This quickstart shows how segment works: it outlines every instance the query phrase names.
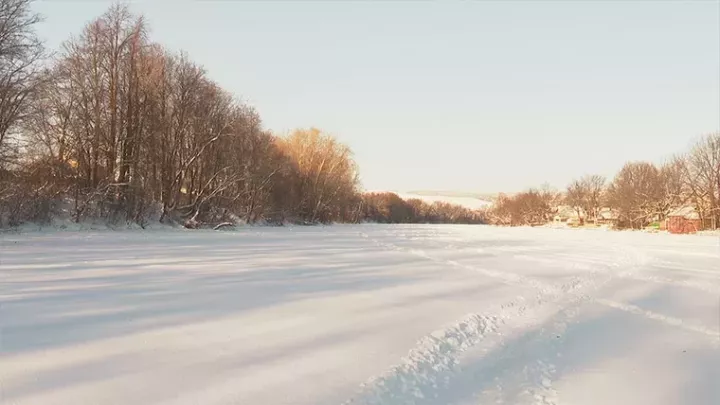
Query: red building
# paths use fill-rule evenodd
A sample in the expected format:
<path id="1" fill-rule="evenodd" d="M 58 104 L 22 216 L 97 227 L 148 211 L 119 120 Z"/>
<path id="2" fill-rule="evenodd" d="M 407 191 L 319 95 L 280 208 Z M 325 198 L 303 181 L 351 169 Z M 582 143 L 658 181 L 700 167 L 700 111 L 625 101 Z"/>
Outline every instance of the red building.
<path id="1" fill-rule="evenodd" d="M 696 232 L 702 230 L 702 222 L 699 215 L 694 207 L 689 206 L 678 209 L 670 213 L 667 220 L 667 229 L 670 233 L 679 234 L 687 234 Z"/>

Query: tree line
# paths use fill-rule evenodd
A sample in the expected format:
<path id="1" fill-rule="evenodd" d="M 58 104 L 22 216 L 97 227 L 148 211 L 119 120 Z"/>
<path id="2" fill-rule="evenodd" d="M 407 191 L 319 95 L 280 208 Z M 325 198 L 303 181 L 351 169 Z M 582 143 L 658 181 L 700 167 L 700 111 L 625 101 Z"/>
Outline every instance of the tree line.
<path id="1" fill-rule="evenodd" d="M 491 209 L 481 213 L 445 203 L 427 204 L 420 200 L 403 200 L 393 193 L 365 194 L 360 191 L 357 166 L 350 148 L 317 128 L 302 128 L 280 137 L 263 128 L 259 113 L 211 79 L 206 70 L 184 53 L 172 51 L 151 40 L 145 20 L 122 5 L 112 6 L 106 13 L 86 25 L 79 34 L 67 39 L 51 58 L 33 29 L 41 18 L 30 10 L 31 0 L 0 0 L 0 227 L 28 222 L 45 223 L 58 216 L 78 222 L 100 218 L 111 223 L 146 223 L 153 220 L 193 227 L 224 223 L 304 223 L 357 222 L 492 223 L 504 225 L 532 225 L 550 222 L 561 204 L 571 207 L 584 221 L 597 221 L 602 209 L 613 209 L 620 227 L 639 228 L 665 218 L 672 209 L 685 205 L 693 205 L 706 227 L 720 227 L 720 132 L 703 137 L 691 150 L 660 166 L 647 162 L 628 162 L 610 182 L 598 174 L 575 179 L 562 193 L 545 187 L 511 195 L 500 195 Z"/>
<path id="2" fill-rule="evenodd" d="M 11 226 L 26 222 L 44 223 L 59 215 L 77 222 L 100 218 L 112 223 L 146 223 L 153 220 L 193 227 L 211 224 L 247 222 L 296 223 L 358 222 L 477 221 L 459 207 L 441 205 L 429 207 L 416 201 L 407 202 L 407 212 L 396 214 L 399 204 L 386 204 L 374 195 L 363 195 L 359 188 L 358 169 L 350 148 L 317 128 L 299 129 L 283 137 L 264 130 L 258 112 L 225 90 L 185 53 L 176 53 L 151 40 L 145 20 L 122 5 L 114 5 L 105 14 L 87 24 L 79 34 L 66 40 L 53 57 L 49 57 L 33 30 L 41 18 L 30 10 L 31 0 L 0 0 L 0 226 Z"/>
<path id="3" fill-rule="evenodd" d="M 462 206 L 438 201 L 428 203 L 420 199 L 412 198 L 405 200 L 394 193 L 368 193 L 363 195 L 361 215 L 365 220 L 380 223 L 425 223 L 436 224 L 440 223 L 457 224 L 484 224 L 486 220 L 484 212 L 469 209 Z"/>
<path id="4" fill-rule="evenodd" d="M 720 228 L 720 132 L 703 136 L 687 152 L 679 154 L 662 165 L 639 161 L 626 163 L 611 181 L 600 175 L 588 175 L 572 181 L 563 192 L 555 192 L 546 187 L 541 190 L 533 189 L 510 196 L 500 195 L 493 207 L 487 214 L 490 222 L 502 225 L 536 225 L 550 222 L 561 205 L 571 207 L 583 222 L 598 223 L 602 209 L 610 209 L 616 224 L 620 228 L 641 228 L 666 219 L 673 209 L 689 206 L 693 207 L 705 228 L 713 229 Z"/>

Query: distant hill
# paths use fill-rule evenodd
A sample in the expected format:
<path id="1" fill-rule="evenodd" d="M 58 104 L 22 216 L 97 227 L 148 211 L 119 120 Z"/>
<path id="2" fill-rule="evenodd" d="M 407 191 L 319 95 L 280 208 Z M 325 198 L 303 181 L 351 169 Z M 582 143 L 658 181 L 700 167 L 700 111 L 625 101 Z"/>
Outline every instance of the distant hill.
<path id="1" fill-rule="evenodd" d="M 434 197 L 438 196 L 447 197 L 453 197 L 472 198 L 484 200 L 489 201 L 494 201 L 497 197 L 499 193 L 481 193 L 461 191 L 443 190 L 414 190 L 405 192 L 405 194 L 411 194 L 419 196 L 427 196 Z"/>
<path id="2" fill-rule="evenodd" d="M 485 208 L 493 203 L 495 197 L 476 193 L 449 191 L 411 191 L 407 192 L 396 192 L 402 199 L 419 199 L 429 203 L 438 202 L 436 201 L 459 205 L 472 210 Z"/>

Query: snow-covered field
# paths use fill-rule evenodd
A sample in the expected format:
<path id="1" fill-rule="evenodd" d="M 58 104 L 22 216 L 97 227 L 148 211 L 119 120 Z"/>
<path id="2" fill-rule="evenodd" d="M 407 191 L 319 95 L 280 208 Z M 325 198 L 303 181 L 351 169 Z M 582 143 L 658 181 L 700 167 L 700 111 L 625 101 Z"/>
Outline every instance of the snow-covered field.
<path id="1" fill-rule="evenodd" d="M 250 228 L 235 232 L 175 231 L 109 231 L 3 234 L 0 249 L 0 350 L 0 404 L 17 404 L 590 404 L 605 405 L 720 404 L 720 246 L 718 237 L 551 229 L 502 229 L 479 226 L 359 226 L 280 228 Z"/>

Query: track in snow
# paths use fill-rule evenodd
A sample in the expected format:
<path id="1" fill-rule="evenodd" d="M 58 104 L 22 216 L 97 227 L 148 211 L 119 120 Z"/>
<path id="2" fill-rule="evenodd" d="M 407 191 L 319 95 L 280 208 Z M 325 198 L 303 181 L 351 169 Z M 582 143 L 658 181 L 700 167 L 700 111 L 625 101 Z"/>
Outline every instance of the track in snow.
<path id="1" fill-rule="evenodd" d="M 519 302 L 513 301 L 492 312 L 498 314 L 502 320 L 522 317 L 549 304 L 559 304 L 562 309 L 558 310 L 556 318 L 548 329 L 542 329 L 532 339 L 550 342 L 540 355 L 524 365 L 522 371 L 526 384 L 524 389 L 513 394 L 511 403 L 529 403 L 547 405 L 560 403 L 557 392 L 552 386 L 558 370 L 553 362 L 558 356 L 554 350 L 562 344 L 563 333 L 567 328 L 569 322 L 578 315 L 580 305 L 585 302 L 601 305 L 705 336 L 710 339 L 716 349 L 720 340 L 720 326 L 707 327 L 685 322 L 681 319 L 652 312 L 633 305 L 602 298 L 593 298 L 593 293 L 614 279 L 619 278 L 687 287 L 715 294 L 720 294 L 720 284 L 679 280 L 653 275 L 637 273 L 651 262 L 648 256 L 640 254 L 637 250 L 616 246 L 609 247 L 616 253 L 610 256 L 614 261 L 605 264 L 604 268 L 594 269 L 584 259 L 570 264 L 570 268 L 587 270 L 587 274 L 574 278 L 569 283 L 553 285 L 519 274 L 465 265 L 453 260 L 438 259 L 421 250 L 403 248 L 393 244 L 374 240 L 375 244 L 394 250 L 401 250 L 447 266 L 469 269 L 510 284 L 530 286 L 540 293 L 528 304 L 521 296 Z M 457 366 L 458 362 L 448 354 L 439 358 L 436 362 L 441 365 L 452 363 L 453 367 L 426 367 L 426 359 L 418 363 L 412 355 L 402 365 L 394 368 L 375 383 L 371 382 L 363 387 L 364 391 L 350 402 L 366 404 L 430 404 L 451 403 L 476 388 L 491 377 L 473 370 L 464 370 Z M 538 258 L 522 254 L 512 258 L 567 268 L 567 263 L 560 263 L 557 258 L 569 255 L 554 255 L 556 259 Z M 467 344 L 456 345 L 452 338 L 447 342 L 435 342 L 436 346 L 454 347 L 452 354 L 458 354 L 469 349 Z M 518 347 L 503 347 L 500 358 L 518 357 Z M 502 399 L 488 397 L 494 390 L 484 390 L 479 394 L 485 396 L 483 402 L 502 403 Z M 470 346 L 478 343 L 489 334 L 483 329 L 471 342 Z M 416 351 L 425 352 L 426 341 L 421 341 Z M 522 253 L 542 251 L 542 249 L 522 249 Z M 520 307 L 515 314 L 508 313 L 507 308 Z M 720 391 L 714 395 L 708 401 L 720 400 Z M 596 266 L 604 261 L 590 260 Z M 607 267 L 616 268 L 621 271 L 609 271 Z M 387 380 L 395 382 L 388 389 Z M 720 325 L 720 305 L 718 305 L 718 317 Z M 493 364 L 491 360 L 486 359 L 482 362 Z M 512 248 L 503 250 L 513 252 L 517 250 Z M 369 238 L 368 234 L 362 233 L 362 237 Z M 452 326 L 448 330 L 452 331 L 458 326 Z M 491 332 L 499 331 L 496 326 Z M 440 330 L 433 335 L 443 334 Z M 450 249 L 458 249 L 450 244 Z M 502 385 L 497 386 L 502 392 Z"/>
<path id="2" fill-rule="evenodd" d="M 509 404 L 615 403 L 714 404 L 720 400 L 715 378 L 720 375 L 720 273 L 718 239 L 629 233 L 450 226 L 363 226 L 246 230 L 238 232 L 113 232 L 4 235 L 2 242 L 2 361 L 3 399 L 16 404 L 93 403 L 436 404 L 504 403 Z"/>

